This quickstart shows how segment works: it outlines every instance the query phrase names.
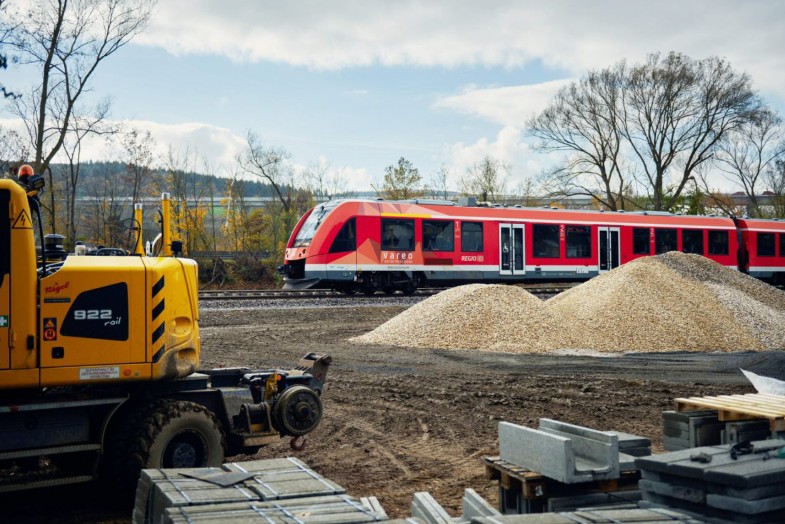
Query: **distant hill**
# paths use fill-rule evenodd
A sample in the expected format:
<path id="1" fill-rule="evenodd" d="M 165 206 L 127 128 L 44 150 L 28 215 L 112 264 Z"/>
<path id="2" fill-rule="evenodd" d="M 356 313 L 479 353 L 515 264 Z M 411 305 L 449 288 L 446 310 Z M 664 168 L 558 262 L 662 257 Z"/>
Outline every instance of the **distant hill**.
<path id="1" fill-rule="evenodd" d="M 80 168 L 77 196 L 95 196 L 94 188 L 104 186 L 106 180 L 119 181 L 127 174 L 126 164 L 119 162 L 91 162 L 81 163 Z M 192 172 L 175 172 L 187 186 L 189 194 L 197 193 L 210 194 L 209 188 L 212 184 L 212 194 L 219 196 L 226 193 L 231 179 Z M 166 171 L 160 169 L 152 170 L 150 178 L 145 185 L 147 192 L 172 191 L 171 184 L 166 181 Z M 271 185 L 249 180 L 243 181 L 246 197 L 273 197 L 275 193 Z M 51 164 L 53 174 L 56 180 L 67 172 L 69 168 L 67 164 Z M 119 188 L 120 192 L 124 190 L 123 186 Z"/>

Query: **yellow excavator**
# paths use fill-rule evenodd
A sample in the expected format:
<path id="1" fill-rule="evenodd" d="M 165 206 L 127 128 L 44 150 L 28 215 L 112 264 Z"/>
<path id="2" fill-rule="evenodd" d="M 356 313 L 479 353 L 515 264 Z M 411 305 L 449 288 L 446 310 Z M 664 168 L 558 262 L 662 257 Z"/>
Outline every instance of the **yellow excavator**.
<path id="1" fill-rule="evenodd" d="M 144 256 L 141 246 L 141 205 L 136 205 L 137 251 L 129 256 L 65 256 L 56 261 L 48 260 L 38 196 L 45 186 L 44 178 L 23 165 L 16 179 L 0 179 L 0 492 L 5 492 L 90 481 L 105 475 L 121 488 L 132 489 L 142 468 L 219 466 L 227 455 L 252 451 L 290 435 L 293 447 L 304 445 L 304 436 L 318 425 L 322 416 L 321 398 L 331 357 L 309 353 L 292 369 L 253 370 L 242 368 L 199 370 L 200 349 L 197 265 L 193 260 L 169 255 L 178 243 L 169 239 L 169 199 L 165 193 L 162 204 L 161 256 Z"/>

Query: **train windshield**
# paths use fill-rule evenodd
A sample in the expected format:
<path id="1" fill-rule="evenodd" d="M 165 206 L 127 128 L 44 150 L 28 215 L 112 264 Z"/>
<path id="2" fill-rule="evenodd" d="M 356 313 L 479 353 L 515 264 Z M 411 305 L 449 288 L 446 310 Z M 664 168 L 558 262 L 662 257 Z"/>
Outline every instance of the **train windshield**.
<path id="1" fill-rule="evenodd" d="M 309 246 L 318 227 L 329 213 L 331 211 L 336 207 L 337 202 L 329 202 L 324 204 L 317 206 L 308 217 L 298 233 L 293 244 L 293 247 L 307 247 Z"/>

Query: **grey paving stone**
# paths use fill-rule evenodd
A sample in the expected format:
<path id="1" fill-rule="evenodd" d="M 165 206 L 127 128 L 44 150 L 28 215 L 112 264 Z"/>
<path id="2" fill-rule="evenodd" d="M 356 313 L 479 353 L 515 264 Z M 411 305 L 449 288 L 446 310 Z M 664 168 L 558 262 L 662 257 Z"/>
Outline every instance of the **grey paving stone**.
<path id="1" fill-rule="evenodd" d="M 703 504 L 706 502 L 706 495 L 705 490 L 700 487 L 694 487 L 665 482 L 660 482 L 651 480 L 641 479 L 639 482 L 639 487 L 642 492 L 652 492 L 661 495 L 676 498 L 694 503 Z"/>
<path id="2" fill-rule="evenodd" d="M 257 501 L 253 502 L 179 507 L 167 509 L 161 522 L 165 524 L 206 523 L 225 523 L 230 522 L 234 524 L 259 523 L 281 524 L 294 522 L 333 523 L 356 523 L 382 521 L 387 519 L 386 513 L 378 513 L 352 497 L 345 495 L 324 496 L 263 502 Z"/>
<path id="3" fill-rule="evenodd" d="M 729 510 L 738 513 L 754 515 L 777 510 L 782 514 L 782 519 L 785 520 L 785 514 L 781 512 L 785 507 L 785 496 L 780 496 L 760 499 L 752 501 L 722 495 L 710 494 L 707 497 L 707 504 L 712 507 Z"/>
<path id="4" fill-rule="evenodd" d="M 697 504 L 671 497 L 659 495 L 649 491 L 642 491 L 642 496 L 645 501 L 649 502 L 657 507 L 668 508 L 685 513 L 699 519 L 718 524 L 762 524 L 782 522 L 782 512 L 778 510 L 754 515 L 748 515 L 741 513 L 711 507 L 704 504 Z"/>

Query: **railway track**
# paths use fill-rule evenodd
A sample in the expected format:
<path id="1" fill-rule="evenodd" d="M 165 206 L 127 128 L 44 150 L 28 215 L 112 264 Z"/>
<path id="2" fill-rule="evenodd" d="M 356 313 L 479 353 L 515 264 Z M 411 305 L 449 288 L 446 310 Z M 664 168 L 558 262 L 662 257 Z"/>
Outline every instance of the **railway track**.
<path id="1" fill-rule="evenodd" d="M 370 295 L 356 293 L 351 295 L 330 290 L 199 290 L 199 301 L 212 300 L 261 300 L 284 299 L 334 299 L 359 300 L 377 298 L 387 296 L 401 296 L 428 297 L 438 293 L 448 288 L 441 287 L 439 288 L 420 288 L 414 293 L 410 295 L 403 295 L 399 293 L 388 295 L 380 292 Z M 535 285 L 520 285 L 534 295 L 554 295 L 572 287 L 575 284 L 537 284 Z"/>

